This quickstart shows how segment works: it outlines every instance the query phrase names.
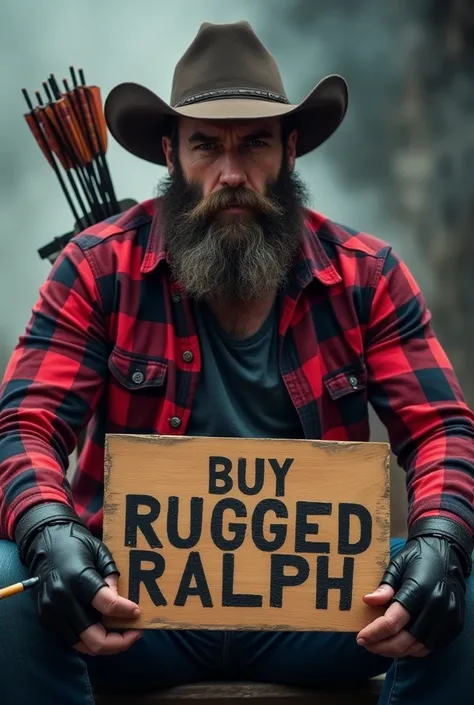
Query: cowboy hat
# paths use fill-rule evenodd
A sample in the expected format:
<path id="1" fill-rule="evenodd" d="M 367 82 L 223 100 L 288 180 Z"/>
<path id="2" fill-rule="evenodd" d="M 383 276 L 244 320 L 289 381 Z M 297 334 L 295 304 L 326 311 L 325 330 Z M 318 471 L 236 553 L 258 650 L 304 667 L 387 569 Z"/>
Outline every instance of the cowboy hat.
<path id="1" fill-rule="evenodd" d="M 123 83 L 113 88 L 106 100 L 104 109 L 107 125 L 114 138 L 128 151 L 142 159 L 162 165 L 166 164 L 161 142 L 162 136 L 167 133 L 170 118 L 182 116 L 189 118 L 216 120 L 265 118 L 278 116 L 291 118 L 292 125 L 298 129 L 297 156 L 301 156 L 315 149 L 331 136 L 341 123 L 347 110 L 348 94 L 346 81 L 338 75 L 330 75 L 321 80 L 302 102 L 292 105 L 287 98 L 278 67 L 273 57 L 257 37 L 249 23 L 216 24 L 202 23 L 195 38 L 176 66 L 173 79 L 171 100 L 169 105 L 147 88 L 135 83 Z"/>

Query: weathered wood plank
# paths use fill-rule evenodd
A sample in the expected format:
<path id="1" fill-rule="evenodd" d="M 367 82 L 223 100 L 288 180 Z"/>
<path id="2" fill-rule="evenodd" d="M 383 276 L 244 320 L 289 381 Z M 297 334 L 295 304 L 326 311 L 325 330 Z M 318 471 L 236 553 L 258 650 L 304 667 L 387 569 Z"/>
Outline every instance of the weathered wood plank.
<path id="1" fill-rule="evenodd" d="M 276 701 L 281 705 L 377 705 L 383 682 L 381 679 L 373 679 L 365 685 L 343 689 L 322 689 L 318 690 L 296 687 L 262 683 L 220 682 L 209 682 L 180 686 L 156 691 L 152 693 L 127 695 L 117 694 L 97 695 L 96 705 L 178 705 L 183 702 L 192 705 L 236 705 L 245 701 L 252 701 L 252 705 L 270 705 Z"/>
<path id="2" fill-rule="evenodd" d="M 120 569 L 119 593 L 140 604 L 141 614 L 137 620 L 105 619 L 107 626 L 148 629 L 180 629 L 310 631 L 357 632 L 383 613 L 383 608 L 366 605 L 362 597 L 378 585 L 389 559 L 390 520 L 389 513 L 389 445 L 381 443 L 330 442 L 304 439 L 260 439 L 119 435 L 107 435 L 104 507 L 104 539 Z"/>

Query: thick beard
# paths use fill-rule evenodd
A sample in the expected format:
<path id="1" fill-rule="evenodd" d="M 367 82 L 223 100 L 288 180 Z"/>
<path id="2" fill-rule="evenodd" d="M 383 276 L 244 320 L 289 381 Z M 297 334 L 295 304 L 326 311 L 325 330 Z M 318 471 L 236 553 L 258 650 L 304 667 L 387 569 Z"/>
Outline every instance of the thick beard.
<path id="1" fill-rule="evenodd" d="M 163 180 L 158 187 L 165 240 L 173 275 L 189 295 L 198 300 L 216 298 L 222 301 L 246 301 L 259 299 L 284 286 L 301 239 L 303 210 L 308 198 L 306 188 L 299 178 L 289 170 L 284 159 L 278 178 L 267 186 L 266 194 L 262 196 L 247 188 L 225 188 L 203 200 L 201 186 L 187 183 L 178 162 L 172 175 Z M 230 205 L 249 206 L 253 212 L 247 216 L 235 215 L 220 219 L 216 217 L 219 210 Z"/>

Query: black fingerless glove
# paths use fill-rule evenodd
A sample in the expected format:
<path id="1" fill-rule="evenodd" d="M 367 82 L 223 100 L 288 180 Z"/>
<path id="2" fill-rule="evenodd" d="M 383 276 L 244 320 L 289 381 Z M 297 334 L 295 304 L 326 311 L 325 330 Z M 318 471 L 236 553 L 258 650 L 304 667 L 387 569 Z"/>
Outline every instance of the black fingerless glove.
<path id="1" fill-rule="evenodd" d="M 471 556 L 473 545 L 472 537 L 459 525 L 450 519 L 433 517 L 419 520 L 411 529 L 406 545 L 391 561 L 381 581 L 391 586 L 395 591 L 394 600 L 399 602 L 408 612 L 411 618 L 406 628 L 416 639 L 430 649 L 446 645 L 457 637 L 464 627 L 466 579 L 472 568 Z"/>
<path id="2" fill-rule="evenodd" d="M 98 590 L 106 585 L 105 577 L 119 572 L 107 547 L 90 533 L 73 509 L 66 505 L 51 502 L 38 505 L 22 515 L 15 529 L 15 538 L 21 559 L 32 575 L 41 578 L 38 590 L 37 607 L 41 623 L 71 645 L 78 643 L 82 631 L 101 620 L 102 615 L 92 607 L 91 602 Z"/>

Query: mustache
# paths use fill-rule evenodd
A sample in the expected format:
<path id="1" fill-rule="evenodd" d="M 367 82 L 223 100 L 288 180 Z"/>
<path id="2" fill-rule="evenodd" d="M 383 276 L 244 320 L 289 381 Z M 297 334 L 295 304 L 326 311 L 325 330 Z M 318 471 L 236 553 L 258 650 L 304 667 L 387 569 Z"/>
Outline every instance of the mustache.
<path id="1" fill-rule="evenodd" d="M 252 210 L 261 215 L 277 218 L 284 216 L 284 209 L 277 203 L 266 196 L 245 187 L 240 187 L 234 188 L 226 187 L 211 194 L 206 198 L 202 199 L 186 212 L 182 214 L 183 219 L 190 225 L 194 225 L 205 222 L 211 219 L 221 210 L 234 207 L 246 208 Z"/>

